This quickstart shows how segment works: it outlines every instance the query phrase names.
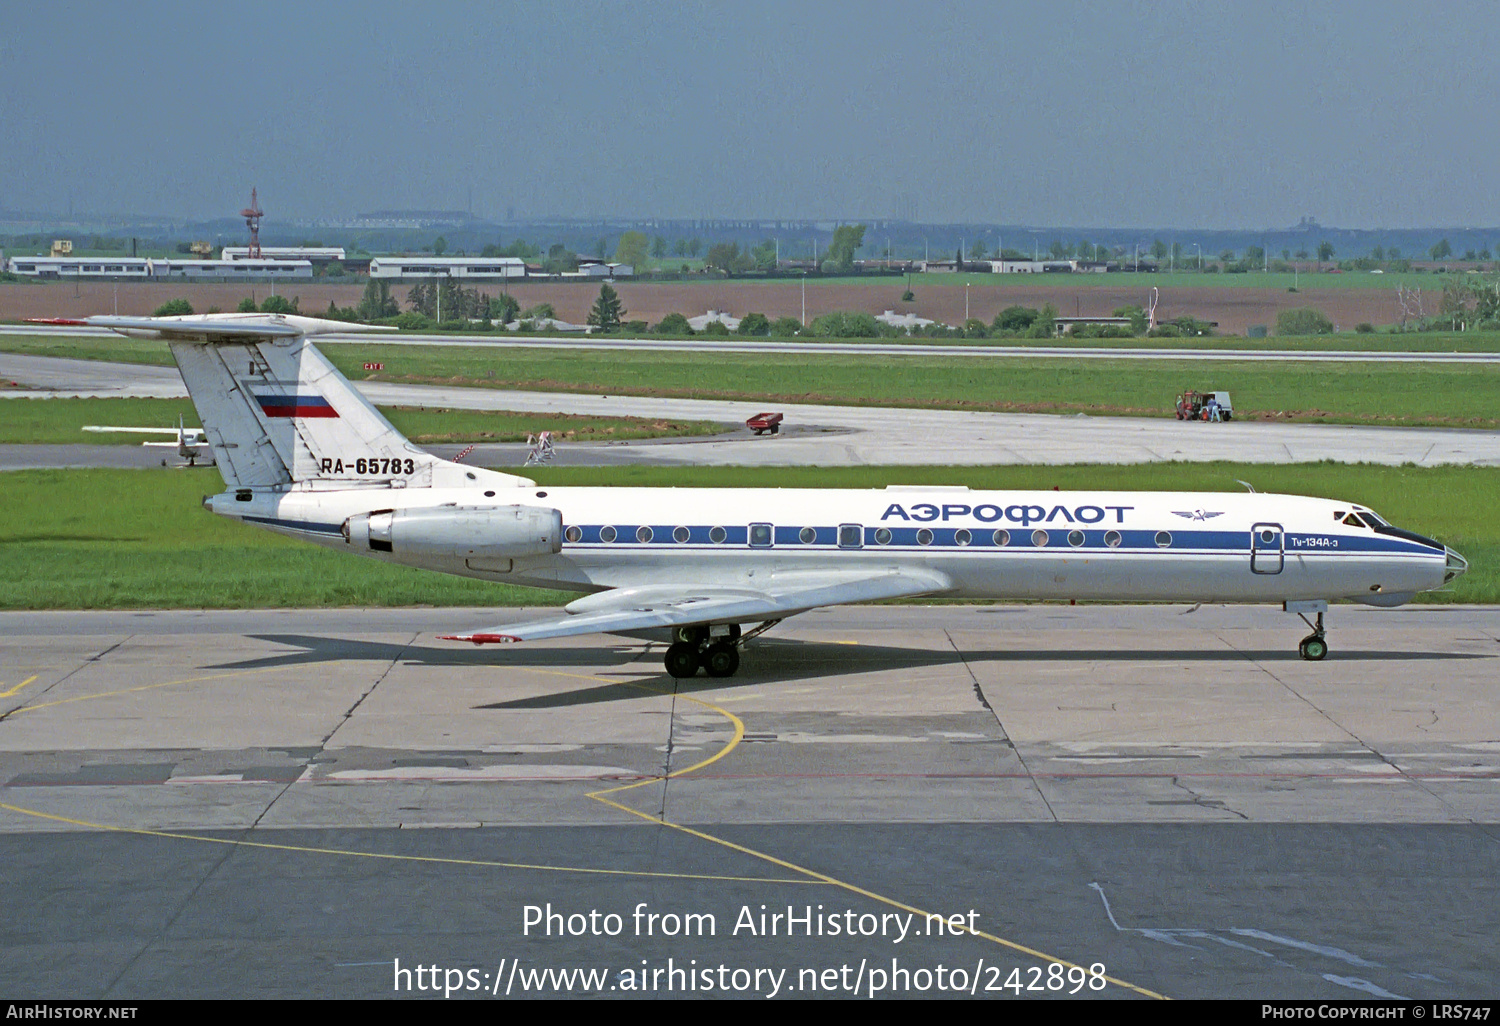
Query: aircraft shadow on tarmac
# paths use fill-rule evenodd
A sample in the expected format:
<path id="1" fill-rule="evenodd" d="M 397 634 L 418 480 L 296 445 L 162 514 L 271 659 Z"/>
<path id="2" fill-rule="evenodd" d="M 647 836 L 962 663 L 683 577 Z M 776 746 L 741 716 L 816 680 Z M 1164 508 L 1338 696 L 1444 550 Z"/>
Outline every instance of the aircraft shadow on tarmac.
<path id="1" fill-rule="evenodd" d="M 251 669 L 345 661 L 397 662 L 414 666 L 503 670 L 509 668 L 593 670 L 597 672 L 643 674 L 632 680 L 477 706 L 481 709 L 526 709 L 547 708 L 644 698 L 667 688 L 682 693 L 725 690 L 753 685 L 955 664 L 1150 662 L 1174 663 L 1302 662 L 1293 649 L 1235 651 L 1227 648 L 1179 650 L 1144 649 L 1116 650 L 1091 649 L 983 650 L 931 649 L 767 638 L 749 644 L 739 674 L 731 678 L 695 678 L 674 683 L 656 661 L 663 646 L 613 641 L 591 646 L 549 647 L 540 643 L 496 648 L 439 647 L 291 634 L 255 634 L 248 637 L 289 647 L 291 651 L 208 666 L 204 669 Z M 1418 661 L 1497 658 L 1487 654 L 1422 651 L 1364 651 L 1336 652 L 1330 665 L 1356 661 Z"/>

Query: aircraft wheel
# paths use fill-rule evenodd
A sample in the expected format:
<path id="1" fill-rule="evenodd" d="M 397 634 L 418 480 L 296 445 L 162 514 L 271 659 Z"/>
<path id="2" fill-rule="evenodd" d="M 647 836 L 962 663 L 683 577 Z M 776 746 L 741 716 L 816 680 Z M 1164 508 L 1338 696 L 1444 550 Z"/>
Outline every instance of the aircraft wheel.
<path id="1" fill-rule="evenodd" d="M 1320 661 L 1326 657 L 1328 650 L 1327 642 L 1316 634 L 1303 639 L 1299 644 L 1299 654 L 1303 659 L 1311 661 Z"/>
<path id="2" fill-rule="evenodd" d="M 699 669 L 700 662 L 697 650 L 693 645 L 678 643 L 669 647 L 665 655 L 665 669 L 674 678 L 685 679 L 694 677 Z"/>
<path id="3" fill-rule="evenodd" d="M 710 677 L 721 678 L 732 676 L 737 670 L 741 661 L 737 647 L 728 643 L 718 643 L 710 647 L 705 654 L 704 661 L 705 669 Z"/>

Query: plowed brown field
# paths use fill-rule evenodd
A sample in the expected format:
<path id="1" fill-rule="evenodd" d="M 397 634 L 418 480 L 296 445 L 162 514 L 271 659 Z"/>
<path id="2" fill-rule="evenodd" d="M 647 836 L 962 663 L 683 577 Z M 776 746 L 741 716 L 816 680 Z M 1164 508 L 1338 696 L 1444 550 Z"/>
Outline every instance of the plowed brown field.
<path id="1" fill-rule="evenodd" d="M 1362 321 L 1380 325 L 1394 322 L 1400 314 L 1390 291 L 1371 289 L 1321 289 L 1297 294 L 1269 288 L 1164 288 L 1156 311 L 1160 320 L 1186 315 L 1218 323 L 1221 334 L 1243 334 L 1251 324 L 1274 325 L 1278 311 L 1303 306 L 1316 306 L 1345 331 Z M 247 295 L 263 299 L 271 293 L 268 285 L 159 283 L 51 282 L 0 284 L 0 321 L 34 317 L 71 317 L 114 312 L 117 297 L 119 314 L 147 315 L 167 300 L 186 297 L 197 312 L 234 309 Z M 655 322 L 672 311 L 694 316 L 715 308 L 739 317 L 754 310 L 771 318 L 802 315 L 800 283 L 727 280 L 710 282 L 616 283 L 629 318 Z M 810 282 L 806 289 L 807 317 L 842 309 L 877 314 L 891 309 L 951 324 L 962 323 L 965 311 L 965 287 L 914 282 L 915 302 L 900 303 L 905 280 L 890 279 L 878 282 Z M 1152 280 L 1146 275 L 1127 285 L 1066 287 L 976 284 L 969 289 L 969 313 L 988 322 L 1002 308 L 1014 304 L 1038 308 L 1051 301 L 1063 316 L 1105 316 L 1124 304 L 1146 304 Z M 525 307 L 550 302 L 561 319 L 581 324 L 598 293 L 597 284 L 585 282 L 480 283 L 479 289 L 494 294 L 505 288 Z M 332 301 L 341 307 L 358 304 L 364 284 L 280 283 L 279 294 L 299 298 L 301 311 L 316 316 Z M 404 299 L 406 286 L 397 286 L 396 294 Z"/>

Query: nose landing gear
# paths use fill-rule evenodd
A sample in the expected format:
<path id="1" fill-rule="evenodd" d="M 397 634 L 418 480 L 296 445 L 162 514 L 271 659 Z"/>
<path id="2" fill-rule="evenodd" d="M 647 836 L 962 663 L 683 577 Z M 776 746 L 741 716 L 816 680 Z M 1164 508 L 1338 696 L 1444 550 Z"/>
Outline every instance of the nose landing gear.
<path id="1" fill-rule="evenodd" d="M 1323 613 L 1318 611 L 1315 624 L 1307 620 L 1306 616 L 1301 613 L 1297 614 L 1313 629 L 1313 633 L 1304 638 L 1299 642 L 1298 651 L 1302 659 L 1312 661 L 1319 661 L 1325 658 L 1328 652 L 1328 646 L 1326 642 Z"/>

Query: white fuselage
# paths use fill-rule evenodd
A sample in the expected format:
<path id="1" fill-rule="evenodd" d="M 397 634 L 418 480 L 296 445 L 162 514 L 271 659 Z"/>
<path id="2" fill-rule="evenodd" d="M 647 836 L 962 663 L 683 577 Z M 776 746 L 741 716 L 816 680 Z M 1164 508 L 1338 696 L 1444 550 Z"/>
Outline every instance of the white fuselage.
<path id="1" fill-rule="evenodd" d="M 456 575 L 573 591 L 707 582 L 751 585 L 793 570 L 920 568 L 938 571 L 954 585 L 943 596 L 973 599 L 1059 599 L 1266 602 L 1348 599 L 1380 605 L 1398 605 L 1416 592 L 1441 587 L 1448 575 L 1448 552 L 1441 545 L 1345 522 L 1357 504 L 1324 499 L 1259 493 L 1069 492 L 983 492 L 960 488 L 894 487 L 886 490 L 651 488 L 582 488 L 533 486 L 493 489 L 260 488 L 216 495 L 205 503 L 211 510 L 338 549 Z M 559 553 L 513 559 L 369 551 L 344 539 L 345 521 L 378 510 L 446 506 L 469 508 L 518 505 L 560 510 L 566 533 Z"/>

